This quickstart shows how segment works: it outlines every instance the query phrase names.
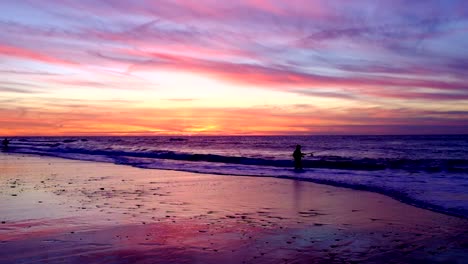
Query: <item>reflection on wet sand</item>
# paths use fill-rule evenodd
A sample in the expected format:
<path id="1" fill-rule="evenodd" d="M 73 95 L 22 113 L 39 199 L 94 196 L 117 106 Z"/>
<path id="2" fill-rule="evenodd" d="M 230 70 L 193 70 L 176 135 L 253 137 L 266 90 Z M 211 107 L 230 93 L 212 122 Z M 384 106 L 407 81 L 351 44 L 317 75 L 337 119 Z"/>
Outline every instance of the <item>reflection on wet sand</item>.
<path id="1" fill-rule="evenodd" d="M 0 176 L 0 219 L 0 263 L 45 261 L 59 263 L 64 260 L 71 263 L 151 263 L 156 259 L 165 262 L 235 263 L 300 262 L 378 261 L 390 258 L 400 261 L 441 259 L 451 260 L 466 256 L 467 221 L 415 208 L 377 194 L 284 179 L 210 175 L 168 171 L 138 169 L 126 166 L 40 157 L 1 155 L 1 163 L 5 170 Z"/>

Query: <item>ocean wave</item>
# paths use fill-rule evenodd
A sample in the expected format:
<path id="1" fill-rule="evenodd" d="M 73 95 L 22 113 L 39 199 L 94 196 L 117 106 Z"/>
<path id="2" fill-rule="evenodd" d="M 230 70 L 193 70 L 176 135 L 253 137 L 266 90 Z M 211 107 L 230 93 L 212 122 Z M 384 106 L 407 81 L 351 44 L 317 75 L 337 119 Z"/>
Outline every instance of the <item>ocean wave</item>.
<path id="1" fill-rule="evenodd" d="M 31 146 L 19 146 L 15 148 L 15 152 L 48 154 L 56 155 L 65 154 L 69 155 L 78 154 L 106 156 L 111 158 L 114 157 L 134 157 L 158 159 L 174 160 L 196 162 L 206 162 L 264 166 L 288 168 L 292 166 L 292 160 L 249 157 L 232 156 L 213 154 L 191 153 L 178 152 L 165 150 L 149 150 L 142 148 L 136 151 L 116 150 L 111 148 L 103 149 L 92 149 L 68 147 L 61 143 L 57 142 L 41 142 Z M 346 157 L 334 156 L 316 156 L 305 158 L 302 163 L 304 168 L 315 168 L 371 171 L 391 169 L 394 170 L 402 170 L 410 172 L 441 172 L 468 173 L 468 160 L 462 159 L 411 159 L 403 158 L 399 159 L 389 158 L 376 158 L 378 159 L 366 158 L 354 159 Z M 75 142 L 65 140 L 64 143 Z"/>
<path id="2" fill-rule="evenodd" d="M 333 155 L 307 157 L 304 161 L 305 170 L 299 173 L 292 169 L 293 163 L 291 159 L 270 159 L 263 157 L 246 157 L 214 154 L 194 153 L 161 149 L 157 150 L 146 145 L 135 145 L 131 146 L 113 145 L 108 141 L 101 145 L 81 140 L 65 141 L 66 139 L 54 140 L 18 141 L 9 148 L 11 152 L 52 156 L 70 159 L 106 162 L 150 169 L 161 169 L 227 175 L 256 176 L 266 176 L 301 180 L 381 193 L 406 203 L 439 212 L 462 217 L 468 218 L 468 186 L 467 182 L 468 162 L 464 159 L 425 159 L 365 158 L 355 159 Z"/>

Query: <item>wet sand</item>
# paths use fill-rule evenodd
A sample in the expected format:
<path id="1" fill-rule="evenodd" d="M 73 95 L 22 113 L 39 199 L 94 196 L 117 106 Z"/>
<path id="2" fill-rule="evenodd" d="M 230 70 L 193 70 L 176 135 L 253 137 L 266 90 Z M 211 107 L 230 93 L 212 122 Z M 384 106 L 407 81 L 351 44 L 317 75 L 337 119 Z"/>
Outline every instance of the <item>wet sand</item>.
<path id="1" fill-rule="evenodd" d="M 70 160 L 46 157 L 4 154 L 0 155 L 0 263 L 422 263 L 468 263 L 468 220 L 444 215 L 403 204 L 380 194 L 277 178 L 226 176 L 143 169 L 111 164 Z"/>

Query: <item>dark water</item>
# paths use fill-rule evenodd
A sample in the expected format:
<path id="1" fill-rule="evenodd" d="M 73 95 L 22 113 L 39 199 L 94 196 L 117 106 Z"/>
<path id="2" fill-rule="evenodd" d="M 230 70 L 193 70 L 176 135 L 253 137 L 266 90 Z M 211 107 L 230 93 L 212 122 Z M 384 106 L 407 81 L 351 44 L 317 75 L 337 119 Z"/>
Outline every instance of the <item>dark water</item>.
<path id="1" fill-rule="evenodd" d="M 408 203 L 455 215 L 468 216 L 468 135 L 432 135 L 430 136 L 277 136 L 163 137 L 42 137 L 16 138 L 11 142 L 11 152 L 39 154 L 77 159 L 110 162 L 146 168 L 153 168 L 233 175 L 269 176 L 293 178 L 374 191 L 386 194 Z M 299 173 L 292 171 L 292 153 L 296 144 L 301 144 L 304 152 L 309 153 L 304 160 L 305 172 Z"/>

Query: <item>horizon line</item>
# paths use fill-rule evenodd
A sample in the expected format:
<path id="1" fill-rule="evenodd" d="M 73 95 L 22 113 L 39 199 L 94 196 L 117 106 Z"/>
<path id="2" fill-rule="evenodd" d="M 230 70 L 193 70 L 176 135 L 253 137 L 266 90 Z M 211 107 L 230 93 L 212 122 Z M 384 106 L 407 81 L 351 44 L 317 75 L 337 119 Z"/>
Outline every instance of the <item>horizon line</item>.
<path id="1" fill-rule="evenodd" d="M 468 136 L 468 133 L 436 133 L 432 134 L 428 133 L 421 133 L 423 134 L 414 133 L 400 134 L 402 133 L 388 134 L 357 134 L 351 134 L 353 133 L 345 134 L 338 134 L 340 133 L 332 134 L 321 133 L 313 134 L 194 134 L 190 135 L 184 134 L 130 134 L 132 133 L 119 135 L 115 134 L 106 134 L 97 134 L 79 135 L 75 134 L 65 135 L 0 135 L 0 138 L 10 138 L 33 137 L 279 137 L 283 136 L 284 137 L 319 136 Z"/>

